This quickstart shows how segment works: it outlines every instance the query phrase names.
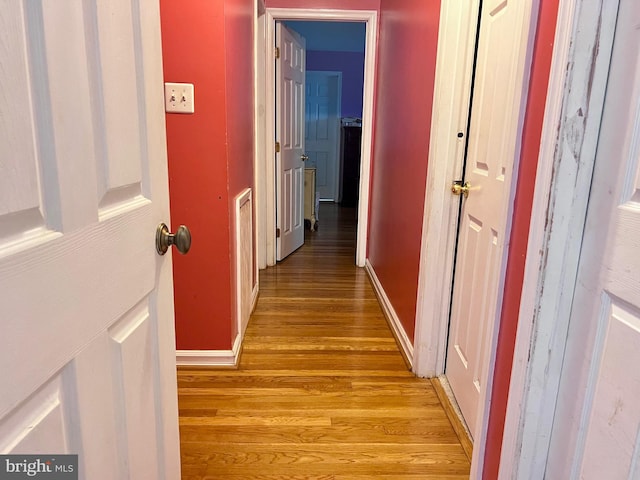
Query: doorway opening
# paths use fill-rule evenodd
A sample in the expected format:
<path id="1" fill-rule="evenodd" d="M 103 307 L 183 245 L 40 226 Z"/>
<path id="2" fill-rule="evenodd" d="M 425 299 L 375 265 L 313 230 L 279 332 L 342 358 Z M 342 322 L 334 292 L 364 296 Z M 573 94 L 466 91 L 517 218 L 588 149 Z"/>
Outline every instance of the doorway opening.
<path id="1" fill-rule="evenodd" d="M 275 65 L 273 59 L 276 21 L 297 22 L 321 21 L 326 22 L 359 22 L 365 26 L 364 69 L 362 96 L 362 122 L 358 189 L 356 251 L 355 264 L 364 267 L 366 252 L 366 234 L 368 226 L 369 182 L 370 176 L 373 121 L 373 98 L 375 45 L 377 34 L 377 11 L 367 11 L 292 9 L 273 8 L 258 12 L 256 43 L 256 163 L 255 170 L 258 264 L 261 269 L 276 264 L 276 169 L 274 152 L 276 147 L 275 105 Z M 339 188 L 333 194 L 333 201 L 340 200 L 339 192 L 340 182 L 334 171 L 333 178 L 333 185 Z"/>
<path id="2" fill-rule="evenodd" d="M 364 78 L 364 65 L 366 26 L 364 22 L 286 21 L 284 25 L 300 34 L 306 41 L 305 147 L 305 152 L 308 157 L 305 167 L 316 169 L 316 193 L 320 202 L 334 202 L 350 207 L 357 207 L 359 182 Z"/>
<path id="3" fill-rule="evenodd" d="M 341 202 L 347 206 L 357 207 L 360 171 L 365 35 L 365 24 L 349 22 L 290 22 L 276 21 L 275 68 L 275 123 L 276 145 L 275 157 L 276 201 L 276 260 L 281 261 L 304 244 L 305 223 L 312 232 L 316 230 L 320 214 L 320 202 Z M 349 116 L 342 118 L 343 110 Z"/>

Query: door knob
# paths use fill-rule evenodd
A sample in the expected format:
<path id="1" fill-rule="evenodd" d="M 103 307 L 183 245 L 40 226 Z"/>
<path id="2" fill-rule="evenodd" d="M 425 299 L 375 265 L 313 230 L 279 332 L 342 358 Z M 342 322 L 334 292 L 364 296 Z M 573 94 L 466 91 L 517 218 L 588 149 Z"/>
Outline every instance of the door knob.
<path id="1" fill-rule="evenodd" d="M 156 249 L 159 255 L 164 255 L 171 245 L 175 245 L 180 254 L 185 254 L 189 251 L 191 244 L 191 235 L 189 229 L 184 225 L 179 226 L 175 234 L 169 232 L 169 229 L 166 224 L 160 223 L 157 228 L 156 235 Z"/>
<path id="2" fill-rule="evenodd" d="M 451 190 L 454 195 L 462 195 L 466 198 L 468 197 L 471 187 L 470 183 L 466 181 L 463 185 L 461 180 L 459 181 L 454 181 L 452 185 Z"/>
<path id="3" fill-rule="evenodd" d="M 301 160 L 304 162 L 308 160 L 309 160 L 309 156 L 305 154 L 302 154 L 301 156 Z"/>

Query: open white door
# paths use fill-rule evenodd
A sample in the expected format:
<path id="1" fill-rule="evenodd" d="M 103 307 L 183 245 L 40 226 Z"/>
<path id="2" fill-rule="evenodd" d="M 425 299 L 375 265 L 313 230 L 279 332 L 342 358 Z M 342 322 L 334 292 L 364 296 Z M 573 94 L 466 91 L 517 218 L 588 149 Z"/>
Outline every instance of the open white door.
<path id="1" fill-rule="evenodd" d="M 286 28 L 281 22 L 276 22 L 276 43 L 280 53 L 276 63 L 276 137 L 280 147 L 280 152 L 276 154 L 276 170 L 277 198 L 276 224 L 277 232 L 276 240 L 277 260 L 282 260 L 304 244 L 304 143 L 305 71 L 306 55 L 304 38 L 295 32 Z"/>
<path id="2" fill-rule="evenodd" d="M 574 296 L 547 469 L 548 478 L 583 479 L 640 479 L 640 313 L 640 30 L 640 4 L 635 0 L 621 0 L 618 16 L 586 223 Z"/>
<path id="3" fill-rule="evenodd" d="M 490 349 L 501 300 L 499 289 L 502 280 L 510 205 L 511 180 L 520 128 L 520 119 L 531 7 L 531 1 L 516 1 L 492 0 L 483 2 L 482 7 L 466 169 L 464 181 L 470 184 L 468 198 L 464 198 L 460 221 L 451 312 L 451 320 L 445 373 L 473 437 L 478 439 L 485 403 L 486 385 L 491 354 Z"/>
<path id="4" fill-rule="evenodd" d="M 317 72 L 307 72 L 306 79 L 306 101 L 305 150 L 309 158 L 308 166 L 316 168 L 316 190 L 323 200 L 338 201 L 339 146 L 340 138 L 340 104 L 341 74 L 334 72 Z"/>
<path id="5" fill-rule="evenodd" d="M 0 384 L 0 452 L 26 454 L 79 454 L 79 479 L 180 479 L 171 264 L 171 256 L 160 257 L 155 250 L 156 225 L 169 220 L 159 10 L 158 0 L 85 2 L 68 0 L 41 2 L 4 1 L 0 13 L 0 243 Z"/>

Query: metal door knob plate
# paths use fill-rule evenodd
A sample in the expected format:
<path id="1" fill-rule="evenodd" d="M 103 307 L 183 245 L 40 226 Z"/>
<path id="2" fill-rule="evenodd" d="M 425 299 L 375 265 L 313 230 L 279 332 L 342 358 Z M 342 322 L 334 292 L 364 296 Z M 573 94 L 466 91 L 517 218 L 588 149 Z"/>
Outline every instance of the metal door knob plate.
<path id="1" fill-rule="evenodd" d="M 175 234 L 169 232 L 169 229 L 166 224 L 160 223 L 157 228 L 156 235 L 156 249 L 159 255 L 163 255 L 166 253 L 170 246 L 174 245 L 180 254 L 185 254 L 189 251 L 191 244 L 191 235 L 189 229 L 184 225 L 179 226 Z"/>
<path id="2" fill-rule="evenodd" d="M 309 160 L 309 156 L 305 154 L 302 154 L 301 156 L 301 160 L 304 162 L 308 160 Z"/>

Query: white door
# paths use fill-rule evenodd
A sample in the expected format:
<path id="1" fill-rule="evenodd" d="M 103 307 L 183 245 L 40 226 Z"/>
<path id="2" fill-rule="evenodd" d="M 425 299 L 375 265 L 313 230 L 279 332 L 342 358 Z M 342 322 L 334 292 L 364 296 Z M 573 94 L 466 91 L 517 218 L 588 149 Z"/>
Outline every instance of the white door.
<path id="1" fill-rule="evenodd" d="M 501 299 L 499 288 L 502 279 L 509 222 L 511 180 L 520 129 L 519 123 L 531 6 L 529 1 L 515 0 L 491 0 L 483 2 L 480 25 L 467 157 L 464 180 L 470 183 L 469 195 L 462 203 L 454 280 L 450 329 L 445 373 L 473 437 L 477 437 L 483 413 L 490 356 L 490 348 Z"/>
<path id="2" fill-rule="evenodd" d="M 0 452 L 26 454 L 79 454 L 79 479 L 175 479 L 180 477 L 172 287 L 170 254 L 161 258 L 154 249 L 156 224 L 169 219 L 162 81 L 159 6 L 157 0 L 93 2 L 74 0 L 38 2 L 0 1 L 0 247 Z"/>
<path id="3" fill-rule="evenodd" d="M 276 62 L 276 139 L 280 145 L 280 152 L 276 154 L 277 211 L 276 220 L 277 236 L 276 240 L 277 260 L 282 260 L 304 244 L 304 239 L 304 147 L 305 67 L 306 55 L 304 38 L 295 32 L 286 28 L 280 21 L 276 23 L 276 41 L 280 54 Z"/>
<path id="4" fill-rule="evenodd" d="M 635 0 L 622 0 L 620 4 L 594 173 L 568 335 L 548 465 L 548 478 L 583 479 L 640 479 L 640 161 L 640 16 L 640 4 Z"/>
<path id="5" fill-rule="evenodd" d="M 337 201 L 338 187 L 340 115 L 339 95 L 341 88 L 341 73 L 319 72 L 314 71 L 306 73 L 306 108 L 305 147 L 308 157 L 307 166 L 316 168 L 316 189 L 322 200 Z"/>

